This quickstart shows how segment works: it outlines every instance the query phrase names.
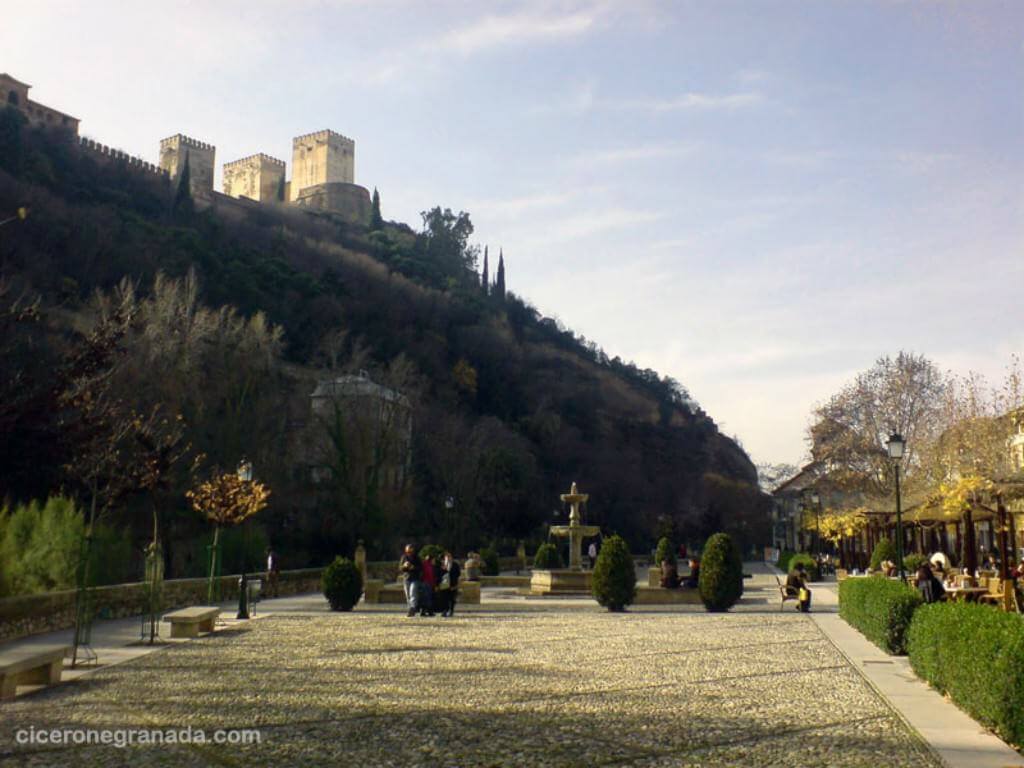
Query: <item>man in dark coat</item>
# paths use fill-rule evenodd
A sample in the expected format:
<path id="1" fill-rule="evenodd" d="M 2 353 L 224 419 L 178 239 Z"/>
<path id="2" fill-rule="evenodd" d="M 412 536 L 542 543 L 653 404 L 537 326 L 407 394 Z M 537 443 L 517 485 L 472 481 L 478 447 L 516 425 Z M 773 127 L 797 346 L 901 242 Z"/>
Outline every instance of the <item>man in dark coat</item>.
<path id="1" fill-rule="evenodd" d="M 408 610 L 407 616 L 411 617 L 417 614 L 420 604 L 420 583 L 422 572 L 422 563 L 416 552 L 414 545 L 410 544 L 405 547 L 404 553 L 400 561 L 399 567 L 403 580 L 405 595 L 407 600 Z"/>
<path id="2" fill-rule="evenodd" d="M 442 582 L 447 581 L 447 588 L 445 591 L 445 598 L 444 609 L 441 614 L 444 617 L 452 617 L 454 613 L 458 591 L 458 585 L 461 569 L 458 563 L 453 557 L 450 551 L 445 551 L 442 563 Z"/>

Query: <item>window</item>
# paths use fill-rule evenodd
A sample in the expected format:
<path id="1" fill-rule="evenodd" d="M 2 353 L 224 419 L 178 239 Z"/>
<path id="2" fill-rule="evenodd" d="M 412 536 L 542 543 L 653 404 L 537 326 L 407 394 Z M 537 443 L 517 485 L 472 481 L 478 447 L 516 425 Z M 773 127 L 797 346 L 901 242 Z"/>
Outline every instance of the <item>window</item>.
<path id="1" fill-rule="evenodd" d="M 8 103 L 15 106 L 19 106 L 19 97 L 17 91 L 11 90 L 8 95 L 7 100 Z"/>

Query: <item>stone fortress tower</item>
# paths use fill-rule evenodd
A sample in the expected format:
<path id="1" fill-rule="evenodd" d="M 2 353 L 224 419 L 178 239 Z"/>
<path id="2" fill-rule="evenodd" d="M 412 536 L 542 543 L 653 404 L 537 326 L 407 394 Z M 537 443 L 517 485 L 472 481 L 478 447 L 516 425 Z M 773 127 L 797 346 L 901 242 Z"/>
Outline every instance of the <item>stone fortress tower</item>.
<path id="1" fill-rule="evenodd" d="M 298 200 L 301 192 L 311 187 L 332 183 L 354 184 L 355 141 L 330 130 L 323 130 L 294 138 L 293 143 L 291 201 Z"/>
<path id="2" fill-rule="evenodd" d="M 223 165 L 223 190 L 225 195 L 237 198 L 246 198 L 260 202 L 275 202 L 284 200 L 286 163 L 263 153 L 259 153 Z"/>
<path id="3" fill-rule="evenodd" d="M 193 197 L 210 198 L 213 191 L 215 147 L 181 134 L 176 134 L 160 141 L 160 167 L 169 173 L 173 184 L 184 170 L 187 158 L 190 177 L 190 187 Z"/>

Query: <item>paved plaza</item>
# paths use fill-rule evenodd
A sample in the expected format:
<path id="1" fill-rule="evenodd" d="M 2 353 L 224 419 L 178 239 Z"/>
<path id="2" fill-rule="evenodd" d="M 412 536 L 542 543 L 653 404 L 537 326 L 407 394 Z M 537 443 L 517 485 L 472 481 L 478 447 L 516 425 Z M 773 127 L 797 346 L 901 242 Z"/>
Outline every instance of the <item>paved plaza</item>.
<path id="1" fill-rule="evenodd" d="M 9 765 L 127 765 L 579 766 L 584 765 L 675 766 L 939 766 L 932 754 L 807 616 L 758 604 L 725 615 L 650 609 L 610 615 L 587 601 L 546 604 L 494 601 L 451 619 L 406 617 L 394 609 L 331 614 L 312 598 L 297 607 L 101 670 L 72 684 L 26 696 L 5 707 L 0 752 Z M 14 745 L 14 731 L 31 727 L 261 729 L 259 746 L 89 747 L 42 748 Z"/>

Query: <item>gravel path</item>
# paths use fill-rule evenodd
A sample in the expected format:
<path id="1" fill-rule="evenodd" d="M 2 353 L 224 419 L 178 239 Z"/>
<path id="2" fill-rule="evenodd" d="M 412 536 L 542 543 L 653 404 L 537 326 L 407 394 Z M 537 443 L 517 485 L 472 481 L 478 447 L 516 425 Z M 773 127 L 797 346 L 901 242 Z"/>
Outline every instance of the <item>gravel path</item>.
<path id="1" fill-rule="evenodd" d="M 794 614 L 609 613 L 594 611 L 482 612 L 453 619 L 407 618 L 398 613 L 298 614 L 272 616 L 101 671 L 85 679 L 4 705 L 0 741 L 0 761 L 27 766 L 131 765 L 418 766 L 813 766 L 939 766 L 931 754 L 806 617 Z M 249 746 L 69 747 L 16 746 L 13 739 L 17 728 L 75 728 L 261 728 L 262 744 Z"/>

